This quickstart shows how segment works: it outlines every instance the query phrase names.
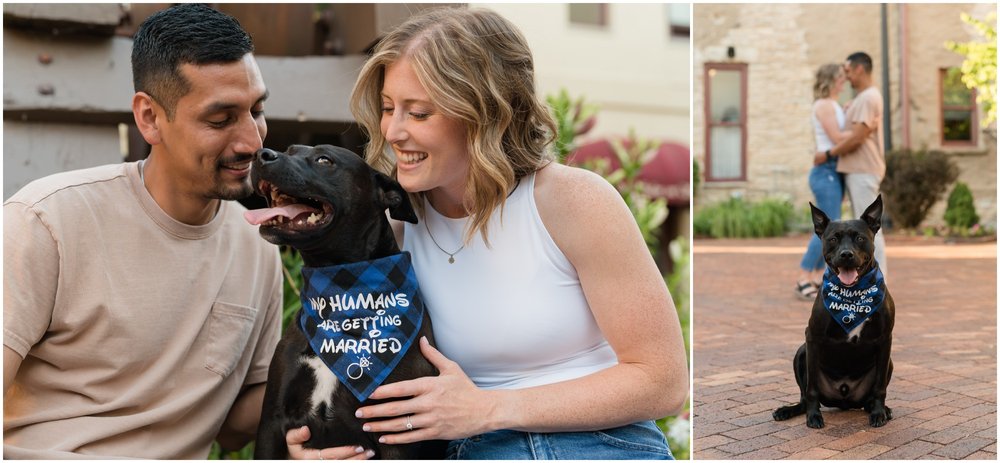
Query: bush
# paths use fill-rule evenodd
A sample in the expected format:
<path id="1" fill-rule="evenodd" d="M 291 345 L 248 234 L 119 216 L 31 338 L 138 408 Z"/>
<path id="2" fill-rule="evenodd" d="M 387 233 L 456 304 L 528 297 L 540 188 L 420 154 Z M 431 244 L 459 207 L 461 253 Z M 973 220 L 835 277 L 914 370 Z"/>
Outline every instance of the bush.
<path id="1" fill-rule="evenodd" d="M 967 185 L 962 182 L 958 182 L 947 199 L 947 208 L 944 215 L 944 219 L 949 226 L 954 228 L 967 229 L 971 227 L 979 222 L 979 217 L 975 210 L 973 198 L 971 191 Z"/>
<path id="2" fill-rule="evenodd" d="M 696 235 L 710 236 L 714 238 L 748 238 L 782 236 L 788 231 L 788 223 L 793 215 L 793 206 L 786 201 L 767 199 L 755 204 L 748 203 L 740 198 L 732 198 L 727 201 L 706 207 L 696 215 L 693 226 Z"/>
<path id="3" fill-rule="evenodd" d="M 889 215 L 893 224 L 903 228 L 917 228 L 926 217 L 929 210 L 942 196 L 950 185 L 958 178 L 958 168 L 943 152 L 922 150 L 914 151 L 904 149 L 888 153 L 886 157 L 886 175 L 881 184 L 881 189 Z"/>

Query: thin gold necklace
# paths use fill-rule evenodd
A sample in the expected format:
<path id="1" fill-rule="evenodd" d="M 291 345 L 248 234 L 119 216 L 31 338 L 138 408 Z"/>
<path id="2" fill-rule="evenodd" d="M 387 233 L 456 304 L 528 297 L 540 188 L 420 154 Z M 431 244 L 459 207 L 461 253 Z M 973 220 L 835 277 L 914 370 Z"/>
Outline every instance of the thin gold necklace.
<path id="1" fill-rule="evenodd" d="M 465 245 L 464 243 L 459 249 L 453 252 L 448 252 L 438 244 L 432 233 L 431 233 L 427 224 L 427 220 L 425 218 L 424 224 L 430 238 L 437 248 L 449 256 L 448 263 L 452 265 L 455 261 L 454 256 L 462 250 L 464 249 Z"/>
<path id="2" fill-rule="evenodd" d="M 460 252 L 464 249 L 465 245 L 464 242 L 456 251 L 452 252 L 447 251 L 438 243 L 429 229 L 428 222 L 425 216 L 425 220 L 423 222 L 430 238 L 435 246 L 442 252 L 449 256 L 448 260 L 449 264 L 454 264 L 455 260 L 454 256 Z M 519 177 L 513 189 L 508 193 L 507 198 L 509 198 L 517 188 L 519 185 L 521 180 Z"/>

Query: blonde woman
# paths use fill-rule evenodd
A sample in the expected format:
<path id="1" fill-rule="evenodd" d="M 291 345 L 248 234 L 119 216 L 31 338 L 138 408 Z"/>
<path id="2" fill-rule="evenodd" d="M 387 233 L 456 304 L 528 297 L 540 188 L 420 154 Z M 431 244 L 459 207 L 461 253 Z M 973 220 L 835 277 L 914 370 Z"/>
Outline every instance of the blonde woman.
<path id="1" fill-rule="evenodd" d="M 838 100 L 839 95 L 843 88 L 846 78 L 841 64 L 824 64 L 817 70 L 815 83 L 813 87 L 815 99 L 811 118 L 815 136 L 816 151 L 825 153 L 838 143 L 851 135 L 851 130 L 845 130 L 845 113 Z M 841 215 L 841 206 L 844 195 L 843 175 L 837 172 L 837 156 L 826 155 L 819 164 L 815 164 L 809 173 L 809 184 L 815 198 L 817 206 L 832 220 L 838 220 Z M 796 286 L 796 295 L 805 300 L 813 300 L 816 296 L 821 279 L 826 266 L 822 253 L 822 244 L 817 236 L 813 233 L 800 266 L 801 271 Z"/>
<path id="2" fill-rule="evenodd" d="M 421 209 L 419 224 L 398 224 L 397 235 L 403 249 L 412 253 L 422 293 L 431 312 L 438 350 L 421 341 L 422 352 L 441 370 L 439 376 L 381 386 L 371 397 L 389 401 L 357 410 L 369 432 L 385 432 L 384 441 L 391 444 L 433 439 L 449 440 L 449 459 L 612 458 L 671 459 L 670 449 L 652 420 L 679 412 L 687 394 L 687 370 L 679 324 L 670 296 L 630 213 L 617 191 L 600 176 L 553 162 L 548 147 L 556 127 L 534 90 L 533 59 L 523 36 L 504 18 L 488 10 L 443 8 L 416 16 L 384 37 L 360 73 L 351 102 L 353 112 L 369 136 L 368 162 L 395 176 Z"/>

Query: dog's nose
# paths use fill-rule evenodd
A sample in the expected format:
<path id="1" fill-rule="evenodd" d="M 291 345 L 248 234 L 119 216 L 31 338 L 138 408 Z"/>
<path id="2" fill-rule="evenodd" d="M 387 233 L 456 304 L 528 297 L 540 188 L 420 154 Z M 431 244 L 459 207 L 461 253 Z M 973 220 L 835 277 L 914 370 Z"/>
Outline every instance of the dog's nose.
<path id="1" fill-rule="evenodd" d="M 853 259 L 854 255 L 852 251 L 848 250 L 845 250 L 841 252 L 840 257 L 843 259 Z"/>
<path id="2" fill-rule="evenodd" d="M 278 153 L 270 149 L 266 148 L 262 148 L 256 152 L 256 156 L 262 163 L 266 163 L 276 161 L 278 158 Z"/>

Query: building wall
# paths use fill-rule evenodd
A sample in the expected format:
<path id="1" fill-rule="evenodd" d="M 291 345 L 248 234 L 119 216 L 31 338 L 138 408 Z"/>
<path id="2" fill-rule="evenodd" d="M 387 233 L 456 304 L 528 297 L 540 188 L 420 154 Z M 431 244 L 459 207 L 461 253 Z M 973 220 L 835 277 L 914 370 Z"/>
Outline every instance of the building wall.
<path id="1" fill-rule="evenodd" d="M 60 123 L 41 123 L 5 121 L 3 129 L 3 161 L 4 169 L 3 196 L 5 200 L 32 180 L 63 171 L 121 162 L 124 158 L 119 142 L 118 128 L 114 125 L 95 125 Z"/>
<path id="2" fill-rule="evenodd" d="M 525 36 L 534 55 L 538 90 L 542 95 L 555 94 L 564 87 L 572 97 L 584 96 L 586 101 L 599 105 L 598 122 L 587 138 L 603 138 L 610 135 L 626 135 L 631 128 L 641 137 L 667 139 L 690 145 L 689 126 L 689 40 L 670 37 L 665 4 L 608 4 L 609 25 L 604 28 L 569 23 L 569 7 L 566 3 L 554 4 L 487 3 L 471 4 L 472 8 L 490 8 L 517 24 Z"/>
<path id="3" fill-rule="evenodd" d="M 879 4 L 747 4 L 741 5 L 695 4 L 693 19 L 693 101 L 693 156 L 704 168 L 706 139 L 704 101 L 705 62 L 748 63 L 746 182 L 702 182 L 695 207 L 738 195 L 754 199 L 773 197 L 788 199 L 800 208 L 813 198 L 807 180 L 814 145 L 811 121 L 812 87 L 815 69 L 827 62 L 842 62 L 850 53 L 861 50 L 870 54 L 874 61 L 873 82 L 890 95 L 890 125 L 893 146 L 940 149 L 938 71 L 940 67 L 960 65 L 962 58 L 943 47 L 944 40 L 968 41 L 976 37 L 958 18 L 963 10 L 981 18 L 996 5 L 946 4 L 888 5 L 889 73 L 888 91 L 883 87 Z M 969 183 L 977 200 L 977 209 L 986 223 L 996 223 L 996 142 L 981 134 L 977 147 L 958 149 L 945 148 L 961 170 L 960 180 Z M 929 214 L 928 225 L 942 221 L 943 205 Z M 735 58 L 727 58 L 727 47 L 734 47 Z M 901 99 L 905 85 L 907 98 Z"/>

